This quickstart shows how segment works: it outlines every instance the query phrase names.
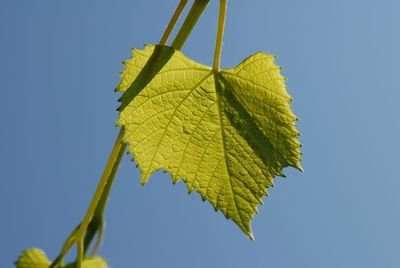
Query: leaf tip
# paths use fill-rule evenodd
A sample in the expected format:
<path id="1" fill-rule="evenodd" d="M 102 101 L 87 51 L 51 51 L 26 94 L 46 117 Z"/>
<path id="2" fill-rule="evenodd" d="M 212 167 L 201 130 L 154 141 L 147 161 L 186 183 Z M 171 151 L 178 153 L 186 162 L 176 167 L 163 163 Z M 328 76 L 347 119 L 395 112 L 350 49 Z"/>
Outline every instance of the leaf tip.
<path id="1" fill-rule="evenodd" d="M 147 178 L 143 176 L 141 180 L 141 186 L 144 187 L 147 182 L 148 178 Z"/>
<path id="2" fill-rule="evenodd" d="M 296 169 L 303 173 L 304 171 L 304 170 L 300 163 L 298 163 L 295 167 Z"/>
<path id="3" fill-rule="evenodd" d="M 247 233 L 247 236 L 253 241 L 255 241 L 255 238 L 251 230 Z"/>

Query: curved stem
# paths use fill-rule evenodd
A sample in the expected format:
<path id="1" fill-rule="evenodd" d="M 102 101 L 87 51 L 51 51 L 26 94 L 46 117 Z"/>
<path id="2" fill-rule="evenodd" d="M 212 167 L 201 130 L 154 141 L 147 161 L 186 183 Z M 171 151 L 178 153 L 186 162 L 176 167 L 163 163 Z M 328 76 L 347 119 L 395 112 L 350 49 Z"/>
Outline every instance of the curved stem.
<path id="1" fill-rule="evenodd" d="M 168 25 L 159 43 L 159 45 L 165 45 L 168 40 L 169 37 L 179 18 L 188 2 L 188 0 L 181 0 L 181 1 L 175 11 L 175 12 Z"/>
<path id="2" fill-rule="evenodd" d="M 75 237 L 76 233 L 80 226 L 79 224 L 68 237 L 61 249 L 60 253 L 57 257 L 52 263 L 49 267 L 49 268 L 53 268 L 60 267 L 58 266 L 62 264 L 61 263 L 64 257 L 70 249 L 76 242 Z"/>
<path id="3" fill-rule="evenodd" d="M 102 194 L 108 182 L 113 174 L 112 171 L 115 165 L 118 165 L 117 161 L 118 159 L 118 155 L 122 154 L 127 146 L 122 142 L 122 140 L 124 133 L 124 128 L 121 128 L 106 166 L 100 181 L 97 187 L 94 195 L 87 211 L 80 227 L 77 233 L 78 236 L 83 237 L 86 230 L 93 216 Z"/>
<path id="4" fill-rule="evenodd" d="M 97 238 L 93 248 L 90 254 L 88 255 L 92 256 L 95 256 L 102 243 L 104 235 L 104 227 L 105 223 L 103 218 L 99 223 L 99 225 L 97 231 Z M 84 242 L 86 242 L 85 240 Z M 85 251 L 84 253 L 86 253 Z"/>
<path id="5" fill-rule="evenodd" d="M 118 150 L 116 157 L 107 181 L 105 185 L 102 193 L 91 220 L 87 228 L 84 241 L 84 253 L 86 254 L 92 240 L 98 231 L 97 241 L 93 250 L 92 254 L 96 252 L 99 245 L 100 245 L 102 238 L 102 234 L 104 227 L 104 213 L 110 191 L 116 174 L 118 170 L 119 164 L 122 158 L 127 146 L 126 144 L 122 143 L 122 139 L 124 134 L 124 130 L 122 127 L 114 146 L 114 149 Z M 118 141 L 120 145 L 116 148 Z"/>
<path id="6" fill-rule="evenodd" d="M 220 0 L 219 18 L 218 23 L 218 28 L 216 42 L 214 57 L 213 70 L 218 72 L 220 69 L 220 62 L 222 47 L 223 38 L 225 23 L 226 16 L 227 0 Z"/>
<path id="7" fill-rule="evenodd" d="M 209 0 L 195 0 L 190 11 L 189 12 L 185 20 L 176 37 L 171 46 L 176 49 L 180 50 L 183 46 L 198 20 L 207 6 L 209 2 Z"/>
<path id="8" fill-rule="evenodd" d="M 105 205 L 111 184 L 114 178 L 121 159 L 124 152 L 125 152 L 126 146 L 122 141 L 125 129 L 121 128 L 102 176 L 88 209 L 81 224 L 79 224 L 68 238 L 63 247 L 59 255 L 51 265 L 50 268 L 56 267 L 60 264 L 63 258 L 72 246 L 76 243 L 78 247 L 77 262 L 77 267 L 81 268 L 81 264 L 85 252 L 83 240 L 89 225 L 93 218 L 98 207 L 102 210 L 100 214 L 102 218 Z M 104 200 L 104 202 L 100 207 L 99 204 Z"/>

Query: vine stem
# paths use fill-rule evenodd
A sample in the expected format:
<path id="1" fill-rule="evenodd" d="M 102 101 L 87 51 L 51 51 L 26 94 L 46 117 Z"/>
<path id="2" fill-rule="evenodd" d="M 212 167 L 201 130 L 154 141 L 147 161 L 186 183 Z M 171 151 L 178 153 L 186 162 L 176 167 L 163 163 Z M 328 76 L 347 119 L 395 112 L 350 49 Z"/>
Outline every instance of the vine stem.
<path id="1" fill-rule="evenodd" d="M 190 11 L 189 12 L 184 22 L 171 46 L 179 51 L 183 46 L 198 20 L 207 6 L 209 2 L 209 0 L 195 0 Z"/>
<path id="2" fill-rule="evenodd" d="M 127 146 L 122 140 L 124 133 L 124 128 L 121 128 L 116 140 L 104 171 L 87 211 L 81 224 L 76 227 L 65 243 L 59 255 L 49 268 L 57 267 L 61 262 L 63 258 L 72 246 L 76 243 L 77 245 L 77 267 L 82 268 L 82 261 L 85 253 L 84 244 L 84 237 L 90 223 L 91 222 L 100 202 L 102 207 L 102 211 L 104 211 L 106 201 L 111 184 L 114 178 L 120 162 Z M 103 195 L 105 189 L 107 192 L 107 196 Z M 100 218 L 103 215 L 101 211 Z"/>
<path id="3" fill-rule="evenodd" d="M 81 268 L 83 259 L 85 254 L 84 242 L 84 238 L 89 225 L 93 218 L 96 212 L 98 205 L 101 204 L 100 218 L 101 216 L 102 218 L 108 196 L 109 190 L 111 188 L 111 184 L 116 174 L 120 162 L 125 151 L 127 146 L 122 140 L 126 130 L 122 127 L 118 135 L 104 171 L 91 202 L 82 222 L 76 234 L 77 240 L 77 268 Z M 103 195 L 103 193 L 108 187 L 107 196 Z"/>
<path id="4" fill-rule="evenodd" d="M 178 20 L 188 2 L 188 0 L 181 0 L 181 1 L 176 9 L 176 10 L 167 27 L 159 43 L 159 45 L 165 45 L 168 40 L 170 35 Z"/>
<path id="5" fill-rule="evenodd" d="M 220 70 L 220 63 L 222 48 L 223 38 L 225 25 L 226 15 L 227 4 L 227 0 L 220 0 L 219 18 L 218 23 L 218 28 L 216 42 L 215 51 L 214 55 L 213 70 L 217 72 Z"/>
<path id="6" fill-rule="evenodd" d="M 107 164 L 100 181 L 87 211 L 80 227 L 77 233 L 78 235 L 83 237 L 84 233 L 88 226 L 90 221 L 91 221 L 102 194 L 107 184 L 111 177 L 114 166 L 118 166 L 119 162 L 120 162 L 121 156 L 124 152 L 126 148 L 126 143 L 125 145 L 122 141 L 125 132 L 124 128 L 121 128 L 116 140 Z"/>
<path id="7" fill-rule="evenodd" d="M 77 244 L 77 251 L 76 268 L 82 268 L 83 260 L 87 250 L 95 234 L 99 229 L 99 236 L 94 249 L 95 252 L 101 241 L 103 230 L 103 216 L 109 193 L 121 160 L 127 146 L 123 141 L 125 130 L 122 126 L 118 135 L 102 176 L 94 194 L 88 209 L 81 223 L 74 230 L 67 239 L 63 246 L 59 255 L 49 267 L 54 268 L 59 267 L 64 257 L 74 244 Z M 210 0 L 195 0 L 191 9 L 181 28 L 173 42 L 172 46 L 176 49 L 181 49 L 199 18 L 208 4 Z M 187 4 L 188 0 L 181 0 L 172 17 L 158 45 L 164 45 L 168 40 L 171 33 L 184 9 Z M 94 228 L 90 228 L 92 223 Z"/>

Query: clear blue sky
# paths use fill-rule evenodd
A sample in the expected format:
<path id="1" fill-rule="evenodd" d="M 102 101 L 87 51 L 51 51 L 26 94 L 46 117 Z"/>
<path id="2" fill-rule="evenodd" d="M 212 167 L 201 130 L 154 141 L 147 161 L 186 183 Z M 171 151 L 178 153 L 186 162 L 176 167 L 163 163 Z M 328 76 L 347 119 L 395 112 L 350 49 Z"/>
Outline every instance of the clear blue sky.
<path id="1" fill-rule="evenodd" d="M 256 51 L 262 50 L 278 56 L 277 62 L 284 67 L 284 75 L 288 77 L 289 92 L 294 98 L 293 109 L 300 119 L 298 127 L 302 134 L 305 173 L 300 173 L 292 169 L 286 169 L 287 179 L 279 179 L 252 224 L 256 242 L 250 241 L 237 226 L 216 212 L 196 194 L 188 195 L 182 181 L 173 187 L 167 174 L 156 173 L 143 189 L 140 185 L 140 174 L 127 156 L 121 164 L 106 213 L 107 225 L 105 240 L 101 253 L 114 268 L 131 267 L 198 267 L 351 268 L 400 267 L 400 178 L 399 174 L 400 128 L 400 33 L 400 2 L 396 0 L 340 0 L 332 1 L 310 0 L 252 0 L 248 1 L 229 1 L 222 65 L 229 68 Z M 130 47 L 142 48 L 144 43 L 157 43 L 178 1 L 106 0 L 39 0 L 31 1 L 1 0 L 0 9 L 0 214 L 0 267 L 10 267 L 22 249 L 34 246 L 44 249 L 53 259 L 67 235 L 83 216 L 102 171 L 118 130 L 114 127 L 118 95 L 113 92 L 123 67 L 120 62 L 130 57 Z M 185 53 L 202 63 L 211 64 L 217 15 L 217 1 L 213 0 L 183 49 Z"/>

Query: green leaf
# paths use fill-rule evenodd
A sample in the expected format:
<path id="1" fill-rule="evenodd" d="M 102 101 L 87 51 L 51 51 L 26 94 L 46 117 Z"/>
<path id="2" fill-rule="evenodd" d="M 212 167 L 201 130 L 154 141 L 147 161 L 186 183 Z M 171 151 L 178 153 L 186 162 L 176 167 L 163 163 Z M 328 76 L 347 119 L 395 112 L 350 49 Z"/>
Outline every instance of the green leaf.
<path id="1" fill-rule="evenodd" d="M 24 250 L 21 254 L 19 258 L 15 263 L 16 268 L 47 268 L 49 267 L 51 263 L 44 252 L 41 250 L 37 248 L 32 248 L 30 249 Z"/>
<path id="2" fill-rule="evenodd" d="M 228 218 L 232 219 L 249 237 L 253 238 L 250 224 L 258 204 L 262 204 L 262 197 L 267 194 L 267 188 L 273 185 L 273 179 L 276 175 L 283 176 L 282 169 L 290 165 L 300 170 L 300 144 L 297 138 L 299 134 L 295 127 L 296 118 L 293 114 L 289 105 L 291 98 L 287 93 L 284 83 L 285 79 L 280 73 L 281 68 L 275 65 L 273 56 L 259 52 L 246 59 L 236 67 L 217 72 L 188 58 L 174 48 L 149 45 L 143 50 L 134 50 L 134 56 L 128 61 L 124 62 L 126 68 L 121 75 L 122 79 L 116 90 L 124 93 L 120 100 L 120 114 L 117 124 L 124 127 L 126 131 L 123 141 L 130 145 L 130 150 L 142 173 L 142 184 L 145 184 L 153 172 L 162 169 L 172 174 L 172 179 L 175 184 L 181 178 L 187 185 L 189 193 L 195 190 Z"/>
<path id="3" fill-rule="evenodd" d="M 16 268 L 47 268 L 52 264 L 46 255 L 41 249 L 36 248 L 32 248 L 23 251 L 20 256 L 18 260 L 15 262 Z M 82 268 L 108 268 L 106 261 L 100 257 L 91 257 L 83 259 Z M 72 268 L 76 267 L 76 263 L 72 263 L 61 267 L 64 268 Z"/>

